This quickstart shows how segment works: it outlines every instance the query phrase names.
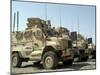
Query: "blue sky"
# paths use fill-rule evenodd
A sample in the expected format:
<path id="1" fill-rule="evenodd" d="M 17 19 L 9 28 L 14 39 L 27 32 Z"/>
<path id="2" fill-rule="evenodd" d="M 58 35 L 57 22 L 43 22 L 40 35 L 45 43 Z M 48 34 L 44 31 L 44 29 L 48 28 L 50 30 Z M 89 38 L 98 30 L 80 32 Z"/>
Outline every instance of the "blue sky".
<path id="1" fill-rule="evenodd" d="M 20 11 L 19 12 L 19 30 L 25 30 L 27 21 L 27 18 L 32 17 L 38 17 L 45 20 L 46 19 L 45 16 L 46 16 L 45 14 L 45 10 L 47 7 L 47 19 L 51 20 L 52 27 L 53 26 L 57 27 L 60 26 L 60 15 L 61 17 L 61 26 L 68 28 L 71 31 L 78 31 L 78 23 L 79 25 L 79 29 L 80 33 L 86 37 L 92 37 L 94 42 L 95 42 L 95 6 L 86 6 L 74 5 L 62 4 L 58 4 L 44 3 L 28 2 L 12 1 L 12 25 L 13 23 L 13 18 L 14 12 Z M 17 28 L 16 26 L 16 28 L 15 31 Z"/>

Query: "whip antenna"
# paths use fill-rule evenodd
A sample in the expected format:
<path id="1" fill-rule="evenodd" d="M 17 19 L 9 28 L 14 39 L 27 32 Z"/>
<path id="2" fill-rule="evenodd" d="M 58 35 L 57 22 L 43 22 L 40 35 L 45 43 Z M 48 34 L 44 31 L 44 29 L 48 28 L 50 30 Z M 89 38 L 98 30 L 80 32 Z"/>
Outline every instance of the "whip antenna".
<path id="1" fill-rule="evenodd" d="M 14 16 L 13 20 L 14 18 L 13 23 L 13 33 L 15 30 L 15 25 L 16 13 L 14 13 Z"/>
<path id="2" fill-rule="evenodd" d="M 17 32 L 19 28 L 19 12 L 17 10 Z"/>
<path id="3" fill-rule="evenodd" d="M 47 4 L 45 2 L 45 20 L 47 20 Z"/>

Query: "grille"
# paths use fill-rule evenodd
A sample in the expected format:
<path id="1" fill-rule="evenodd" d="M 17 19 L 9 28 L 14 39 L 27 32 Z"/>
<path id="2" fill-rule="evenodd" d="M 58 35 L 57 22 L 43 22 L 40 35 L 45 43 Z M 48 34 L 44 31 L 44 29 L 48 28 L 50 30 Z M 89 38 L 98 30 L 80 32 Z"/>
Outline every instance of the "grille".
<path id="1" fill-rule="evenodd" d="M 60 42 L 63 48 L 68 48 L 68 41 L 66 39 L 62 39 L 61 42 Z"/>
<path id="2" fill-rule="evenodd" d="M 67 39 L 61 39 L 60 41 L 59 39 L 60 46 L 61 44 L 62 49 L 64 49 L 68 48 L 68 43 Z"/>
<path id="3" fill-rule="evenodd" d="M 65 49 L 70 48 L 72 48 L 72 41 L 70 40 L 65 39 L 61 39 L 60 42 L 61 47 Z"/>

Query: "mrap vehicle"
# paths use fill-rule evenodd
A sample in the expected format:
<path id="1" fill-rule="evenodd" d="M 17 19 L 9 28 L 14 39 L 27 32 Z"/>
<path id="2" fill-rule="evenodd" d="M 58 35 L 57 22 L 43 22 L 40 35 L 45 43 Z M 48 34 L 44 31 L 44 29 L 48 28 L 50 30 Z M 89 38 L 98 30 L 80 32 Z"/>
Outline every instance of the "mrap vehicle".
<path id="1" fill-rule="evenodd" d="M 78 55 L 78 61 L 87 61 L 90 55 L 89 52 L 88 46 L 88 42 L 86 38 L 83 38 L 85 37 L 78 33 L 77 35 L 77 32 L 71 32 L 71 37 L 73 41 L 73 47 L 76 52 Z"/>
<path id="2" fill-rule="evenodd" d="M 75 62 L 76 61 L 86 61 L 87 60 L 89 56 L 88 43 L 86 39 L 82 37 L 82 35 L 81 34 L 77 34 L 77 32 L 70 32 L 67 28 L 63 27 L 58 27 L 56 30 L 60 35 L 61 36 L 64 38 L 68 38 L 71 39 L 72 43 L 71 42 L 72 46 L 72 49 L 74 53 Z"/>
<path id="3" fill-rule="evenodd" d="M 94 43 L 93 45 L 92 38 L 88 38 L 88 47 L 90 55 L 91 55 L 90 58 L 96 59 L 96 47 Z"/>
<path id="4" fill-rule="evenodd" d="M 73 61 L 74 54 L 72 50 L 72 42 L 69 38 L 65 39 L 60 36 L 58 36 L 58 34 L 51 26 L 50 20 L 46 21 L 39 18 L 35 18 L 34 17 L 26 19 L 28 20 L 27 27 L 24 31 L 16 31 L 12 32 L 12 47 L 11 45 L 12 49 L 12 66 L 15 67 L 20 67 L 22 63 L 23 62 L 34 61 L 36 63 L 40 63 L 40 62 L 42 63 L 44 68 L 47 69 L 57 68 L 55 67 L 57 66 L 59 61 L 61 61 L 65 64 L 70 65 L 74 62 Z"/>

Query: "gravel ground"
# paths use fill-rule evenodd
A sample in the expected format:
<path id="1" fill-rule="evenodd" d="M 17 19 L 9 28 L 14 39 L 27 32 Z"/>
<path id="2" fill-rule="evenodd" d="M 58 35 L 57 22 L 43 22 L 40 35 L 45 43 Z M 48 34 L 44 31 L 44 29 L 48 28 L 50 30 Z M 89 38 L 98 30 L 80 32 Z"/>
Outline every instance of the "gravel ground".
<path id="1" fill-rule="evenodd" d="M 58 66 L 57 65 L 57 69 L 52 70 L 48 70 L 44 69 L 43 68 L 41 64 L 38 65 L 34 65 L 34 63 L 29 61 L 30 62 L 23 62 L 22 66 L 20 67 L 22 68 L 11 68 L 11 72 L 12 74 L 16 74 L 29 73 L 43 72 L 57 71 L 67 71 L 78 70 L 91 69 L 95 69 L 96 68 L 95 63 L 96 65 L 95 59 L 91 59 L 85 62 L 75 62 L 71 65 L 73 66 L 64 65 L 60 62 Z"/>

